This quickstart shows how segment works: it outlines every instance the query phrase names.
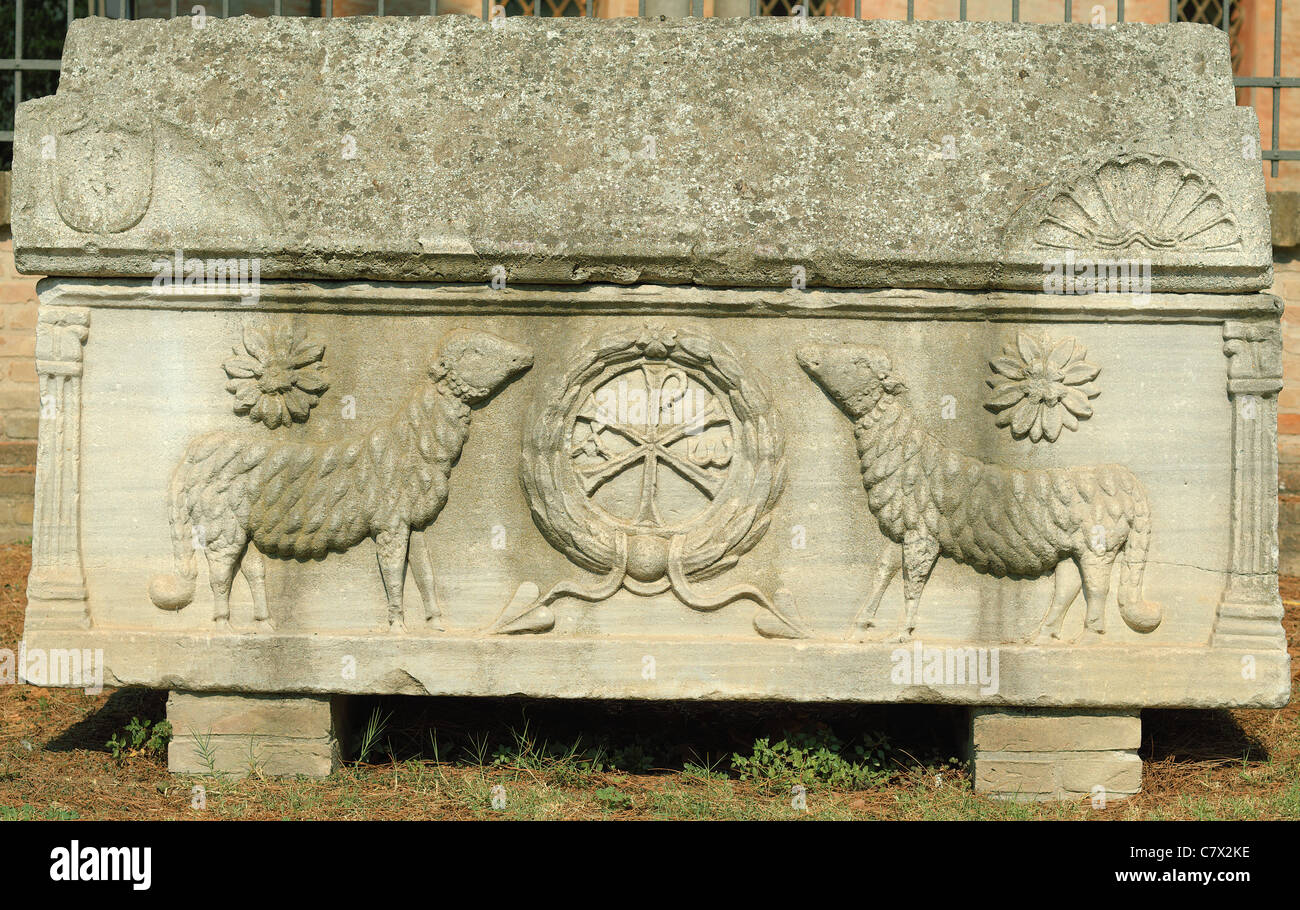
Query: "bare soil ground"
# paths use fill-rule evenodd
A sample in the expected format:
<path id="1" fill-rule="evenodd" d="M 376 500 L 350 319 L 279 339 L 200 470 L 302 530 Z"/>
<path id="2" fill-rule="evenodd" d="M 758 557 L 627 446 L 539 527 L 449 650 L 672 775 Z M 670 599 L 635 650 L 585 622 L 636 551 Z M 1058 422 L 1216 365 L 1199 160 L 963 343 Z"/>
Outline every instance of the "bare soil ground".
<path id="1" fill-rule="evenodd" d="M 91 697 L 78 690 L 0 684 L 0 819 L 457 819 L 490 818 L 565 819 L 979 819 L 1300 819 L 1300 704 L 1280 710 L 1143 711 L 1144 784 L 1140 795 L 1096 809 L 1088 802 L 1033 805 L 988 800 L 973 794 L 959 755 L 963 712 L 957 708 L 757 705 L 649 705 L 621 702 L 546 702 L 500 699 L 377 698 L 360 700 L 355 713 L 378 727 L 365 757 L 324 781 L 218 776 L 178 777 L 166 771 L 165 755 L 144 751 L 115 758 L 106 744 L 135 718 L 162 721 L 166 692 L 110 689 Z M 741 779 L 730 758 L 755 754 L 755 740 L 787 738 L 787 734 L 838 749 L 843 761 L 819 758 L 814 771 L 867 762 L 851 745 L 868 743 L 867 754 L 884 757 L 883 770 L 849 786 L 809 781 L 804 809 L 790 791 L 799 778 L 777 774 L 764 781 Z M 21 637 L 30 547 L 0 546 L 0 647 L 15 650 Z M 1281 582 L 1294 672 L 1300 676 L 1300 578 Z"/>

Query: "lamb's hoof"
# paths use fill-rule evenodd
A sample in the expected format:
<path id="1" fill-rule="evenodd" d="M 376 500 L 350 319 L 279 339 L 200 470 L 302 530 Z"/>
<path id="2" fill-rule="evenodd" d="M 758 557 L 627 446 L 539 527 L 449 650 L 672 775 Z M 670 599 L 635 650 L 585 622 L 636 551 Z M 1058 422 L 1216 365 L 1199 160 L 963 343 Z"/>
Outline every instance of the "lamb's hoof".
<path id="1" fill-rule="evenodd" d="M 865 642 L 869 640 L 873 632 L 873 623 L 854 625 L 846 634 L 846 639 L 853 642 Z"/>
<path id="2" fill-rule="evenodd" d="M 254 632 L 274 632 L 276 629 L 276 625 L 270 617 L 264 617 L 255 619 L 254 628 Z"/>
<path id="3" fill-rule="evenodd" d="M 395 634 L 399 635 L 406 634 L 407 629 L 404 618 L 398 617 L 390 618 L 388 630 L 390 634 Z"/>
<path id="4" fill-rule="evenodd" d="M 213 624 L 213 631 L 220 633 L 232 633 L 233 629 L 229 620 L 229 616 L 215 618 Z"/>
<path id="5" fill-rule="evenodd" d="M 441 632 L 445 631 L 445 626 L 439 613 L 438 615 L 426 616 L 425 621 L 425 629 L 432 631 Z"/>
<path id="6" fill-rule="evenodd" d="M 913 634 L 912 630 L 908 630 L 904 629 L 889 639 L 890 642 L 900 644 L 909 642 L 912 640 Z"/>
<path id="7" fill-rule="evenodd" d="M 498 618 L 488 630 L 489 634 L 544 634 L 550 632 L 555 626 L 556 618 L 550 606 L 540 603 L 541 597 L 538 587 L 532 582 L 522 582 Z"/>
<path id="8" fill-rule="evenodd" d="M 1104 644 L 1106 640 L 1104 632 L 1090 629 L 1086 629 L 1073 641 L 1073 645 L 1086 647 Z"/>
<path id="9" fill-rule="evenodd" d="M 1045 629 L 1040 629 L 1037 633 L 1032 636 L 1030 640 L 1030 644 L 1044 646 L 1058 645 L 1063 642 L 1058 634 Z"/>

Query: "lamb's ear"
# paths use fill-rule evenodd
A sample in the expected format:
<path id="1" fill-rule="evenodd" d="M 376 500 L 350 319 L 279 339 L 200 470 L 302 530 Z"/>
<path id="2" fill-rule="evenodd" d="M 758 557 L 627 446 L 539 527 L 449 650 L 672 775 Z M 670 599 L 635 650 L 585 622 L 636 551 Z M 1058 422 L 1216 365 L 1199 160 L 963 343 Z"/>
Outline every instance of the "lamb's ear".
<path id="1" fill-rule="evenodd" d="M 430 367 L 429 372 L 433 379 L 440 380 L 448 374 L 449 368 L 444 358 L 440 358 Z"/>
<path id="2" fill-rule="evenodd" d="M 894 395 L 905 391 L 907 387 L 904 381 L 895 377 L 886 374 L 882 379 L 882 388 L 889 394 Z"/>

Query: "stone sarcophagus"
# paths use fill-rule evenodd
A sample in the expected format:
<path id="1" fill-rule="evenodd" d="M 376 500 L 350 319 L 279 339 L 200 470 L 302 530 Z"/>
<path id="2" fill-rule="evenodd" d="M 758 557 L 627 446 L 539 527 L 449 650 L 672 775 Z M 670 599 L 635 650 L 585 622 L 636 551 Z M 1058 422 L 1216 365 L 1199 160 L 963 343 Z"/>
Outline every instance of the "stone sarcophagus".
<path id="1" fill-rule="evenodd" d="M 586 21 L 435 19 L 78 21 L 69 34 L 59 94 L 20 106 L 15 147 L 14 236 L 19 267 L 44 275 L 36 352 L 43 404 L 26 648 L 98 654 L 108 683 L 172 689 L 173 768 L 196 767 L 194 739 L 211 735 L 237 766 L 257 734 L 271 771 L 328 771 L 330 704 L 357 693 L 946 703 L 969 704 L 977 788 L 1038 799 L 1139 788 L 1138 711 L 1145 706 L 1282 706 L 1291 681 L 1276 582 L 1276 397 L 1281 385 L 1279 301 L 1270 295 L 1271 252 L 1255 115 L 1234 104 L 1227 43 L 1212 27 L 1082 27 L 784 20 Z"/>

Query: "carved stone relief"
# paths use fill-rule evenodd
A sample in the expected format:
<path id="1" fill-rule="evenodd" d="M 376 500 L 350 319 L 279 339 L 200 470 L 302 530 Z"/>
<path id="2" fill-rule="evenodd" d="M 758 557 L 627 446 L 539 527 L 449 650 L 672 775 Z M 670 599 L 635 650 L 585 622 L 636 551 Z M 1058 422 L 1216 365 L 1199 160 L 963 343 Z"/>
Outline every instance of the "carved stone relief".
<path id="1" fill-rule="evenodd" d="M 1217 612 L 1212 642 L 1217 647 L 1286 648 L 1286 638 L 1281 622 L 1283 611 L 1277 585 L 1277 396 L 1283 385 L 1281 332 L 1276 323 L 1227 321 L 1224 326 L 1224 351 L 1228 358 L 1227 390 L 1232 409 L 1231 575 Z"/>
<path id="2" fill-rule="evenodd" d="M 1012 436 L 1018 439 L 1028 438 L 1033 442 L 1055 442 L 1064 427 L 1076 432 L 1080 419 L 1091 417 L 1093 410 L 1090 400 L 1100 393 L 1093 383 L 1101 369 L 1086 361 L 1086 349 L 1071 337 L 1056 342 L 1045 332 L 1036 337 L 1027 332 L 1019 332 L 1014 342 L 1008 342 L 1002 355 L 989 362 L 995 375 L 985 381 L 992 391 L 985 407 L 998 414 L 995 424 L 1009 428 Z"/>
<path id="3" fill-rule="evenodd" d="M 243 163 L 213 146 L 191 129 L 155 115 L 131 100 L 71 91 L 50 99 L 57 113 L 50 134 L 41 138 L 40 155 L 44 164 L 55 209 L 64 224 L 81 234 L 118 235 L 138 227 L 151 211 L 174 209 L 180 211 L 187 227 L 212 232 L 256 228 L 277 231 L 283 225 L 276 203 L 260 188 Z M 164 199 L 155 195 L 155 186 L 175 187 L 180 191 Z M 193 218 L 201 207 L 202 219 Z"/>
<path id="4" fill-rule="evenodd" d="M 423 538 L 411 539 L 432 524 L 447 501 L 449 475 L 468 436 L 472 404 L 485 400 L 532 365 L 531 350 L 485 332 L 458 330 L 446 335 L 424 381 L 418 384 L 407 401 L 388 421 L 371 431 L 326 442 L 271 441 L 266 435 L 219 431 L 193 439 L 176 469 L 168 491 L 175 571 L 155 577 L 148 588 L 151 599 L 161 609 L 178 610 L 190 603 L 195 593 L 197 551 L 206 554 L 214 600 L 214 621 L 228 627 L 230 587 L 236 571 L 242 571 L 253 593 L 255 621 L 270 626 L 266 597 L 264 555 L 311 560 L 350 549 L 368 536 L 376 542 L 379 568 L 387 596 L 390 631 L 405 631 L 402 601 L 408 559 L 423 601 L 427 626 L 441 630 L 433 569 Z"/>
<path id="5" fill-rule="evenodd" d="M 1204 174 L 1167 156 L 1145 153 L 1123 153 L 1107 160 L 1052 197 L 1032 233 L 1033 244 L 1040 248 L 1065 250 L 1150 251 L 1224 251 L 1241 249 L 1243 239 L 1237 221 L 1217 187 Z"/>
<path id="6" fill-rule="evenodd" d="M 39 424 L 36 493 L 33 516 L 32 567 L 28 584 L 28 598 L 33 603 L 40 603 L 42 610 L 29 616 L 28 627 L 34 623 L 89 625 L 80 544 L 81 390 L 84 346 L 88 337 L 90 314 L 88 309 L 59 307 L 40 310 L 36 334 L 36 361 L 43 414 Z"/>
<path id="7" fill-rule="evenodd" d="M 784 445 L 767 398 L 728 348 L 704 333 L 649 326 L 640 331 L 614 333 L 584 346 L 554 393 L 542 396 L 524 444 L 521 477 L 535 522 L 548 541 L 576 564 L 601 576 L 592 583 L 560 582 L 543 596 L 533 583 L 523 584 L 492 629 L 505 634 L 549 632 L 556 620 L 550 606 L 563 597 L 598 603 L 624 588 L 643 597 L 671 590 L 688 608 L 708 612 L 743 599 L 758 605 L 754 628 L 767 637 L 801 637 L 806 635 L 789 592 L 778 591 L 772 598 L 750 584 L 737 584 L 710 595 L 695 586 L 730 569 L 765 533 L 785 480 Z"/>
<path id="8" fill-rule="evenodd" d="M 230 380 L 224 388 L 234 396 L 234 413 L 244 415 L 273 429 L 295 422 L 305 422 L 329 385 L 322 375 L 325 346 L 308 339 L 288 325 L 277 324 L 262 326 L 245 325 L 240 344 L 233 348 L 233 356 L 222 365 Z"/>
<path id="9" fill-rule="evenodd" d="M 1098 641 L 1104 633 L 1104 610 L 1114 564 L 1119 561 L 1119 610 L 1127 626 L 1139 632 L 1152 632 L 1161 622 L 1162 607 L 1142 599 L 1142 587 L 1151 527 L 1146 490 L 1129 469 L 1116 465 L 1090 465 L 1058 469 L 1018 470 L 994 465 L 950 450 L 922 427 L 900 397 L 906 388 L 885 350 L 870 346 L 846 344 L 800 349 L 797 361 L 853 422 L 868 504 L 889 544 L 882 548 L 872 572 L 871 592 L 850 633 L 861 640 L 868 634 L 886 588 L 902 568 L 906 612 L 905 625 L 895 640 L 909 640 L 915 629 L 920 598 L 939 555 L 997 577 L 1037 578 L 1055 572 L 1055 592 L 1036 639 L 1043 644 L 1059 641 L 1064 617 L 1082 590 L 1087 605 L 1084 640 Z"/>
<path id="10" fill-rule="evenodd" d="M 154 133 L 151 122 L 123 103 L 85 106 L 69 101 L 61 105 L 66 115 L 51 138 L 54 144 L 42 147 L 42 155 L 51 157 L 53 194 L 57 210 L 64 223 L 80 233 L 120 233 L 136 225 L 148 210 L 152 198 L 154 178 Z"/>

